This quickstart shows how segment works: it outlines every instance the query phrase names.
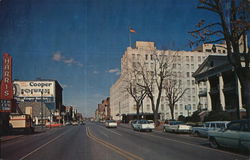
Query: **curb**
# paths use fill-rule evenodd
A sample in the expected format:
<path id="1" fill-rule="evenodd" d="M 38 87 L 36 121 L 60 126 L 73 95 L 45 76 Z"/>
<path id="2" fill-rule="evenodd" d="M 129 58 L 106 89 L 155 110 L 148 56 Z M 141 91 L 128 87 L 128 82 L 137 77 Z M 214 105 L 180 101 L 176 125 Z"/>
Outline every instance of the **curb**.
<path id="1" fill-rule="evenodd" d="M 18 135 L 20 136 L 16 136 L 8 138 L 4 137 L 6 138 L 1 137 L 0 140 L 2 142 L 10 141 L 18 138 L 24 137 L 26 135 Z"/>

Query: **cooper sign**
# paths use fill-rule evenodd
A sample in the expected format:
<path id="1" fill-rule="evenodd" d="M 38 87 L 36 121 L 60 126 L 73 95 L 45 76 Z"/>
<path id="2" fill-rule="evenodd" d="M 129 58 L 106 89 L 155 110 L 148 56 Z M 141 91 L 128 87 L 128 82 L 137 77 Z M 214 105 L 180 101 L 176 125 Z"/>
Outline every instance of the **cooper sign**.
<path id="1" fill-rule="evenodd" d="M 6 101 L 14 100 L 13 99 L 13 92 L 12 75 L 12 58 L 8 53 L 4 53 L 3 56 L 3 62 L 2 77 L 1 86 L 0 99 Z M 5 106 L 3 110 L 2 106 L 1 109 L 2 111 L 7 109 L 8 110 Z M 10 111 L 10 108 L 9 109 Z"/>

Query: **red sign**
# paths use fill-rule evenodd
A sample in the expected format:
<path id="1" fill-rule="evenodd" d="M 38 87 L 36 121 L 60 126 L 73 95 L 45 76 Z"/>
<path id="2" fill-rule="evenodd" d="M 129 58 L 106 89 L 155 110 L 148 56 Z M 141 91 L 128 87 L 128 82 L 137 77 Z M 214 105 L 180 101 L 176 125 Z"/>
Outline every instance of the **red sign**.
<path id="1" fill-rule="evenodd" d="M 1 86 L 0 99 L 3 100 L 13 100 L 13 91 L 12 74 L 12 58 L 8 53 L 4 53 L 3 56 L 3 65 L 2 63 L 3 67 L 2 74 Z M 6 110 L 5 108 L 4 110 Z M 3 111 L 3 108 L 2 109 Z"/>

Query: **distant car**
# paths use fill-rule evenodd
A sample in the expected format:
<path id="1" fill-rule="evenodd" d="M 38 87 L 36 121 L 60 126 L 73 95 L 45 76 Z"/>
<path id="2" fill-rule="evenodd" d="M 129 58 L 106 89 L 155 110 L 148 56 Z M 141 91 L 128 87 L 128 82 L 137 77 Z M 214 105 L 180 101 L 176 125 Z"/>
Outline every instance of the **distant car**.
<path id="1" fill-rule="evenodd" d="M 143 131 L 150 131 L 151 132 L 152 131 L 152 127 L 150 123 L 149 125 L 149 122 L 146 120 L 138 120 L 133 124 L 133 128 L 134 130 Z"/>
<path id="2" fill-rule="evenodd" d="M 207 137 L 208 136 L 208 132 L 212 130 L 219 130 L 227 127 L 227 123 L 228 125 L 229 121 L 210 121 L 212 122 L 207 122 L 201 127 L 193 127 L 192 130 L 192 135 L 197 136 L 203 137 Z"/>
<path id="3" fill-rule="evenodd" d="M 166 132 L 182 133 L 190 133 L 192 131 L 192 127 L 189 125 L 184 124 L 184 122 L 180 121 L 167 121 L 163 126 L 163 131 Z"/>
<path id="4" fill-rule="evenodd" d="M 84 125 L 86 124 L 82 121 L 81 120 L 80 125 Z"/>
<path id="5" fill-rule="evenodd" d="M 73 122 L 72 123 L 73 127 L 74 126 L 78 125 L 78 123 L 79 122 L 75 121 Z"/>
<path id="6" fill-rule="evenodd" d="M 71 125 L 71 122 L 66 122 L 65 124 L 66 126 Z"/>
<path id="7" fill-rule="evenodd" d="M 105 126 L 108 128 L 117 128 L 117 122 L 114 120 L 108 120 L 105 122 Z"/>
<path id="8" fill-rule="evenodd" d="M 242 151 L 248 151 L 246 152 L 250 153 L 250 119 L 246 120 L 239 120 L 231 121 L 226 128 L 219 130 L 213 131 L 209 131 L 208 136 L 209 143 L 212 148 L 217 148 L 221 146 L 229 148 L 238 149 L 239 149 Z"/>

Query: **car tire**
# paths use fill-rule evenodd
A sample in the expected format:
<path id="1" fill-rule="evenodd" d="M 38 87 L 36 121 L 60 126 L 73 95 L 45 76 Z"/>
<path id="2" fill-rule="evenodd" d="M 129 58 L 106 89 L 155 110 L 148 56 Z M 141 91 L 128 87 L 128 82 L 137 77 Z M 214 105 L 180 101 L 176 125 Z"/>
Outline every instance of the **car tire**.
<path id="1" fill-rule="evenodd" d="M 196 132 L 193 133 L 193 136 L 198 137 L 200 137 L 200 133 L 196 131 Z"/>
<path id="2" fill-rule="evenodd" d="M 219 147 L 219 146 L 215 138 L 211 137 L 209 139 L 209 144 L 211 148 L 218 149 Z"/>

